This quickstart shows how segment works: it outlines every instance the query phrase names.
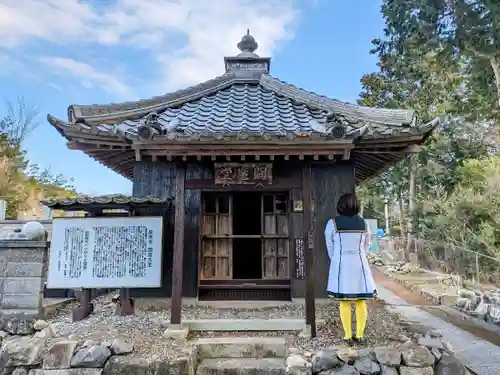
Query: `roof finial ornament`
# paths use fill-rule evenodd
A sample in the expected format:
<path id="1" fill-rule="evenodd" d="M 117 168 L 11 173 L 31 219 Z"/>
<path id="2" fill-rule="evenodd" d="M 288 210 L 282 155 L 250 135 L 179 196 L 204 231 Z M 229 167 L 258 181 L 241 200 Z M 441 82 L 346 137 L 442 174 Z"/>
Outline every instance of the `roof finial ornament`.
<path id="1" fill-rule="evenodd" d="M 247 33 L 243 36 L 241 40 L 237 45 L 238 49 L 243 52 L 248 52 L 252 53 L 257 50 L 258 46 L 258 43 L 257 43 L 252 35 L 250 35 L 250 31 L 251 30 L 247 29 Z"/>

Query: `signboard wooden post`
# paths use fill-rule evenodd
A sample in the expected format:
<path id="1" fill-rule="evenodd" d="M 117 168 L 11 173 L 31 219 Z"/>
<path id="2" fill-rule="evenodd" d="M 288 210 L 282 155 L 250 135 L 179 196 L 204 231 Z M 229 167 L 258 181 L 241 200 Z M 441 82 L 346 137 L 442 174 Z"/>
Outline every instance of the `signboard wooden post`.
<path id="1" fill-rule="evenodd" d="M 118 217 L 112 218 L 94 217 L 92 218 L 55 218 L 53 222 L 51 246 L 49 260 L 47 288 L 114 288 L 161 287 L 162 241 L 162 217 Z"/>

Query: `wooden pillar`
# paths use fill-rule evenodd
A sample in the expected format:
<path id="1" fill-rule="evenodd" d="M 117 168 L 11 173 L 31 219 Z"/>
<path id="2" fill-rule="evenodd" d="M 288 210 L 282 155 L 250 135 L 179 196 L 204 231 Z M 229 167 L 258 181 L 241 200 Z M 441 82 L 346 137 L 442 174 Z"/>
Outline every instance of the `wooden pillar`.
<path id="1" fill-rule="evenodd" d="M 314 287 L 315 283 L 314 264 L 314 236 L 313 225 L 312 194 L 312 179 L 311 162 L 304 162 L 302 170 L 302 183 L 303 205 L 303 220 L 304 242 L 307 246 L 305 257 L 306 269 L 306 282 L 305 305 L 306 324 L 310 327 L 311 333 L 311 337 L 316 337 L 315 297 L 315 292 Z"/>
<path id="2" fill-rule="evenodd" d="M 118 300 L 115 313 L 120 316 L 133 315 L 135 311 L 134 308 L 134 301 L 130 297 L 130 288 L 120 288 L 119 295 L 119 300 Z M 135 217 L 135 208 L 129 207 L 128 217 Z"/>
<path id="3" fill-rule="evenodd" d="M 185 204 L 185 178 L 186 172 L 184 163 L 179 163 L 176 168 L 175 199 L 175 207 L 174 236 L 172 286 L 171 309 L 171 316 L 170 323 L 173 325 L 181 325 L 182 296 L 183 266 L 184 240 Z"/>

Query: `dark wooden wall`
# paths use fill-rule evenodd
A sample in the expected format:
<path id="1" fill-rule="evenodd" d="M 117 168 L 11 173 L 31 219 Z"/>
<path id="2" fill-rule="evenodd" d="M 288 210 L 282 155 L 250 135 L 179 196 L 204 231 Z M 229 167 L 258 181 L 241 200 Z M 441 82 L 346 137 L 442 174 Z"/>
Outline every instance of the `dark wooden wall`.
<path id="1" fill-rule="evenodd" d="M 314 267 L 317 276 L 316 280 L 315 291 L 316 296 L 322 298 L 327 297 L 326 289 L 330 262 L 325 245 L 324 231 L 327 221 L 337 215 L 336 207 L 337 202 L 341 195 L 355 192 L 355 172 L 354 165 L 348 162 L 331 165 L 314 165 L 312 169 L 313 187 L 314 211 L 315 245 Z"/>
<path id="2" fill-rule="evenodd" d="M 342 194 L 355 191 L 355 185 L 354 166 L 348 162 L 331 165 L 313 165 L 312 169 L 314 209 L 315 249 L 314 269 L 317 276 L 315 288 L 316 297 L 326 297 L 326 287 L 328 274 L 329 262 L 324 239 L 324 228 L 328 220 L 336 215 L 336 207 L 337 201 Z M 185 189 L 185 245 L 183 277 L 183 297 L 196 297 L 198 281 L 199 223 L 199 218 L 201 207 L 201 189 Z M 165 197 L 174 196 L 176 168 L 174 163 L 158 162 L 137 162 L 134 169 L 133 196 L 154 196 Z M 163 213 L 165 226 L 164 235 L 163 279 L 161 288 L 131 289 L 132 297 L 170 297 L 172 280 L 173 230 L 174 232 L 173 213 Z M 296 280 L 295 275 L 295 238 L 303 235 L 302 213 L 290 213 L 290 273 L 292 280 L 292 296 L 298 298 L 305 297 L 305 280 Z M 302 193 L 299 182 L 301 177 L 301 164 L 295 163 L 286 165 L 274 165 L 273 172 L 275 180 L 289 181 L 290 200 L 302 200 Z M 208 164 L 188 164 L 186 171 L 186 180 L 204 180 L 213 178 L 213 167 Z M 162 213 L 147 212 L 148 215 L 157 215 Z"/>
<path id="3" fill-rule="evenodd" d="M 199 235 L 200 189 L 187 189 L 185 193 L 185 207 L 186 211 L 185 222 L 185 250 L 183 260 L 183 297 L 197 297 L 198 257 Z M 144 196 L 149 195 L 159 197 L 174 196 L 175 185 L 176 167 L 174 163 L 158 162 L 137 162 L 134 169 L 133 196 Z M 132 296 L 139 297 L 170 297 L 172 289 L 173 234 L 174 228 L 173 215 L 167 213 L 164 217 L 165 229 L 163 239 L 163 275 L 161 288 L 132 289 Z M 186 179 L 205 179 L 212 178 L 212 169 L 202 165 L 194 164 L 188 164 L 186 170 Z M 153 215 L 152 211 L 147 214 Z"/>

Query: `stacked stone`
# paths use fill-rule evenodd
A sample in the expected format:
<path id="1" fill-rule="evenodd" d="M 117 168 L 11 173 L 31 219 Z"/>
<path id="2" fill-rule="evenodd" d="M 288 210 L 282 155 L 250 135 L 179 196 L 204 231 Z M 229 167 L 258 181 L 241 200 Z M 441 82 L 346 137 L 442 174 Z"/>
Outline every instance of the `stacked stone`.
<path id="1" fill-rule="evenodd" d="M 472 316 L 496 325 L 500 325 L 500 290 L 486 292 L 478 291 L 472 291 L 464 289 L 460 291 L 460 296 L 457 300 L 457 307 L 462 311 Z"/>
<path id="2" fill-rule="evenodd" d="M 441 340 L 440 333 L 432 332 L 419 339 L 418 343 L 409 340 L 393 347 L 381 347 L 357 349 L 353 348 L 323 349 L 312 355 L 293 353 L 287 358 L 287 371 L 292 374 L 349 375 L 470 375 L 468 369 L 453 355 L 451 345 Z"/>

